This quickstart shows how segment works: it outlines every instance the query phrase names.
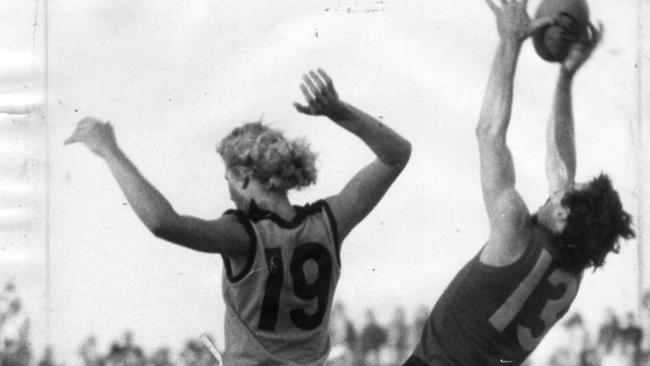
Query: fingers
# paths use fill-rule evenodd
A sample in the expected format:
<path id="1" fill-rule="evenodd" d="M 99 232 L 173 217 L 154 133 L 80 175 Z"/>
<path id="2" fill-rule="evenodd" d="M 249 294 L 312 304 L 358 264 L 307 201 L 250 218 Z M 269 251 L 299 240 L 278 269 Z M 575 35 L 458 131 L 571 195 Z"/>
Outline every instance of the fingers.
<path id="1" fill-rule="evenodd" d="M 83 141 L 83 137 L 87 128 L 87 123 L 86 119 L 84 119 L 79 122 L 77 126 L 70 136 L 64 141 L 64 145 L 68 145 L 74 143 Z"/>
<path id="2" fill-rule="evenodd" d="M 599 22 L 598 28 L 591 23 L 588 24 L 587 32 L 583 39 L 573 45 L 572 49 L 573 48 L 580 53 L 584 54 L 587 57 L 593 52 L 600 42 L 602 38 L 603 26 L 601 22 Z"/>
<path id="3" fill-rule="evenodd" d="M 64 141 L 64 145 L 67 145 L 78 142 L 83 142 L 88 135 L 89 130 L 97 126 L 105 126 L 112 131 L 112 127 L 109 122 L 104 123 L 94 118 L 90 117 L 86 117 L 78 122 L 77 126 L 70 136 Z"/>
<path id="4" fill-rule="evenodd" d="M 304 82 L 300 85 L 300 89 L 309 105 L 301 105 L 294 102 L 294 106 L 298 112 L 312 115 L 326 115 L 332 112 L 332 108 L 337 107 L 339 102 L 338 97 L 331 78 L 320 68 L 315 71 L 310 71 L 302 76 Z"/>
<path id="5" fill-rule="evenodd" d="M 598 34 L 601 39 L 604 33 L 604 23 L 603 25 L 602 21 L 598 21 L 598 25 L 597 34 Z M 592 26 L 593 28 L 593 24 L 592 23 L 588 23 Z"/>
<path id="6" fill-rule="evenodd" d="M 309 107 L 308 106 L 304 106 L 298 103 L 293 103 L 293 105 L 296 109 L 298 112 L 309 115 L 313 115 L 315 114 L 313 110 Z"/>
<path id="7" fill-rule="evenodd" d="M 321 104 L 318 99 L 316 99 L 319 95 L 318 93 L 313 93 L 313 91 L 313 90 L 310 85 L 310 89 L 308 89 L 304 84 L 300 84 L 300 88 L 308 103 L 311 113 L 308 114 L 316 114 L 321 108 Z M 309 91 L 312 90 L 312 93 Z M 314 94 L 315 96 L 311 95 Z M 312 85 L 313 87 L 313 82 Z"/>
<path id="8" fill-rule="evenodd" d="M 332 79 L 329 76 L 325 71 L 318 67 L 317 71 L 318 73 L 322 78 L 325 82 L 327 86 L 327 89 L 331 95 L 335 98 L 338 98 L 338 95 L 334 87 Z"/>
<path id="9" fill-rule="evenodd" d="M 314 97 L 314 98 L 318 99 L 320 94 L 321 94 L 320 91 L 308 75 L 303 75 L 303 80 L 305 83 L 308 87 Z"/>
<path id="10" fill-rule="evenodd" d="M 530 22 L 530 23 L 527 34 L 529 35 L 533 33 L 539 29 L 545 27 L 552 25 L 558 24 L 558 20 L 557 17 L 551 16 L 544 16 L 546 17 L 542 17 L 534 19 Z"/>
<path id="11" fill-rule="evenodd" d="M 319 74 L 311 70 L 309 74 L 316 83 L 319 89 L 319 94 L 320 95 L 316 96 L 318 101 L 325 104 L 329 103 L 329 102 L 338 98 L 336 91 L 334 89 L 332 81 L 322 69 L 318 69 Z M 325 75 L 329 81 L 323 81 L 327 79 L 318 75 Z"/>
<path id="12" fill-rule="evenodd" d="M 304 96 L 306 100 L 310 105 L 314 103 L 314 98 L 307 88 L 304 84 L 300 84 L 300 89 Z"/>
<path id="13" fill-rule="evenodd" d="M 593 23 L 589 22 L 588 25 L 588 29 L 590 34 L 589 37 L 591 45 L 594 46 L 598 44 L 601 40 L 604 32 L 604 28 L 603 24 L 599 20 L 598 24 L 598 28 L 595 27 Z"/>
<path id="14" fill-rule="evenodd" d="M 334 89 L 333 82 L 332 80 L 326 72 L 320 68 L 318 68 L 317 71 L 322 78 L 326 83 L 328 88 L 333 89 Z"/>
<path id="15" fill-rule="evenodd" d="M 511 5 L 520 5 L 525 9 L 526 9 L 528 4 L 528 0 L 521 0 L 520 2 L 517 0 L 500 0 L 501 6 L 504 7 Z M 494 0 L 485 0 L 486 3 L 493 13 L 497 14 L 502 9 L 494 3 Z"/>
<path id="16" fill-rule="evenodd" d="M 303 75 L 303 79 L 304 83 L 301 85 L 301 89 L 311 106 L 316 103 L 316 107 L 327 105 L 338 97 L 333 85 L 331 78 L 321 69 L 318 69 L 318 73 L 314 71 L 310 71 L 308 74 Z"/>
<path id="17" fill-rule="evenodd" d="M 492 12 L 496 14 L 499 10 L 499 7 L 491 0 L 485 0 L 486 3 L 491 10 Z M 502 0 L 502 4 L 503 2 L 503 0 Z"/>
<path id="18" fill-rule="evenodd" d="M 310 75 L 312 80 L 315 81 L 318 87 L 320 93 L 324 93 L 326 94 L 328 93 L 328 89 L 324 82 L 321 79 L 316 72 L 310 70 L 309 75 Z"/>
<path id="19" fill-rule="evenodd" d="M 77 131 L 76 129 L 64 142 L 64 145 L 68 145 L 80 141 Z"/>

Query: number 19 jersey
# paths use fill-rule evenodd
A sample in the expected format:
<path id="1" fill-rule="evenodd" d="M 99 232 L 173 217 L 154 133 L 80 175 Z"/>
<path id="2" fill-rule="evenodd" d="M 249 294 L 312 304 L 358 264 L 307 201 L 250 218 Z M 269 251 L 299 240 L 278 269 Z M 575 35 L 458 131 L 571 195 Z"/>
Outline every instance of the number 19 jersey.
<path id="1" fill-rule="evenodd" d="M 502 267 L 489 266 L 480 262 L 480 253 L 475 256 L 456 276 L 439 299 L 424 327 L 420 341 L 407 365 L 445 366 L 449 365 L 472 366 L 520 365 L 536 347 L 556 321 L 564 315 L 575 298 L 581 279 L 581 274 L 571 273 L 560 268 L 551 245 L 551 233 L 537 224 L 533 217 L 531 238 L 524 253 L 515 263 Z"/>
<path id="2" fill-rule="evenodd" d="M 225 323 L 225 343 L 224 364 L 228 366 L 279 365 L 323 365 L 330 348 L 328 331 L 329 317 L 333 296 L 340 273 L 339 243 L 336 228 L 336 222 L 327 203 L 323 201 L 301 207 L 296 207 L 296 216 L 290 221 L 285 221 L 275 213 L 259 208 L 253 201 L 247 215 L 241 211 L 230 211 L 226 214 L 235 214 L 247 229 L 251 240 L 248 261 L 242 272 L 234 275 L 228 258 L 224 257 L 224 273 L 222 283 L 222 291 L 226 306 Z"/>

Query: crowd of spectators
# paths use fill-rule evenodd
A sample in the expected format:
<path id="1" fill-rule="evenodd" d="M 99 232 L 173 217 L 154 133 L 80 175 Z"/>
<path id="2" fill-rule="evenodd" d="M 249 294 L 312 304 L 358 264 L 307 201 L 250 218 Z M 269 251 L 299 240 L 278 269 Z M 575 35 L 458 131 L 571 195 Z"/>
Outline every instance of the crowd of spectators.
<path id="1" fill-rule="evenodd" d="M 629 366 L 650 365 L 647 348 L 643 346 L 644 336 L 643 331 L 634 314 L 630 312 L 624 315 L 623 320 L 612 309 L 608 309 L 596 332 L 589 331 L 581 314 L 575 313 L 562 323 L 562 331 L 560 336 L 564 338 L 560 347 L 554 351 L 548 366 Z"/>
<path id="2" fill-rule="evenodd" d="M 175 355 L 169 347 L 162 347 L 147 354 L 141 346 L 137 345 L 132 332 L 128 329 L 123 335 L 111 343 L 107 350 L 103 353 L 95 336 L 90 336 L 83 341 L 78 351 L 78 358 L 72 365 L 91 366 L 174 366 L 178 365 L 185 366 L 216 366 L 216 360 L 209 351 L 198 338 L 186 341 L 179 353 Z M 57 362 L 51 347 L 47 347 L 37 366 L 67 366 Z"/>
<path id="3" fill-rule="evenodd" d="M 388 321 L 379 322 L 373 310 L 367 309 L 362 323 L 351 319 L 342 303 L 334 303 L 330 319 L 331 352 L 326 366 L 397 366 L 402 364 L 416 345 L 429 312 L 429 308 L 421 307 L 409 322 L 406 311 L 399 307 L 394 309 Z M 590 331 L 580 313 L 570 314 L 556 326 L 560 345 L 552 351 L 548 359 L 543 364 L 527 362 L 527 366 L 633 366 L 650 365 L 650 347 L 644 347 L 643 329 L 633 313 L 628 313 L 621 317 L 610 308 L 595 331 Z M 78 350 L 78 359 L 70 362 L 75 366 L 216 366 L 214 357 L 198 338 L 186 341 L 181 350 L 176 353 L 166 346 L 147 353 L 135 342 L 133 333 L 127 330 L 107 347 L 99 346 L 96 336 L 90 336 L 83 341 Z M 54 349 L 46 347 L 38 358 L 33 356 L 29 340 L 30 322 L 24 311 L 14 283 L 10 281 L 0 291 L 0 366 L 67 366 L 56 361 Z"/>
<path id="4" fill-rule="evenodd" d="M 29 365 L 32 359 L 32 355 L 29 340 L 29 333 L 30 327 L 28 318 L 23 310 L 21 299 L 17 296 L 16 289 L 13 281 L 8 281 L 0 292 L 0 366 L 24 366 Z"/>
<path id="5" fill-rule="evenodd" d="M 634 313 L 628 312 L 622 317 L 609 308 L 604 318 L 595 330 L 590 332 L 581 313 L 571 313 L 557 324 L 557 332 L 552 335 L 559 347 L 552 350 L 546 359 L 526 362 L 525 366 L 650 366 L 650 347 L 644 345 L 643 329 Z M 399 308 L 395 309 L 392 320 L 384 325 L 378 324 L 372 310 L 366 312 L 365 323 L 357 329 L 354 323 L 347 315 L 342 304 L 336 304 L 333 310 L 330 329 L 333 347 L 328 366 L 400 366 L 408 356 L 419 339 L 421 330 L 428 315 L 429 309 L 423 307 L 416 313 L 412 322 L 407 322 L 404 310 Z M 650 305 L 650 295 L 647 303 Z"/>
<path id="6" fill-rule="evenodd" d="M 336 303 L 333 308 L 330 321 L 330 330 L 332 349 L 327 366 L 386 366 L 401 365 L 407 358 L 419 339 L 421 330 L 428 316 L 429 309 L 425 307 L 420 308 L 411 322 L 407 321 L 407 316 L 405 310 L 399 307 L 394 310 L 389 322 L 384 325 L 377 321 L 374 311 L 368 308 L 365 313 L 365 321 L 359 328 L 350 318 L 346 312 L 344 305 L 340 303 Z"/>
<path id="7" fill-rule="evenodd" d="M 113 342 L 106 354 L 102 354 L 99 349 L 97 339 L 93 336 L 88 337 L 82 344 L 79 350 L 79 357 L 83 366 L 172 366 L 176 365 L 191 366 L 212 366 L 216 364 L 214 357 L 199 339 L 192 339 L 187 341 L 176 358 L 169 347 L 163 347 L 155 350 L 148 355 L 144 352 L 143 348 L 139 346 L 135 343 L 133 333 L 127 329 L 120 339 Z"/>
<path id="8" fill-rule="evenodd" d="M 71 365 L 94 366 L 214 366 L 216 362 L 213 356 L 198 338 L 188 340 L 178 354 L 174 354 L 168 347 L 157 349 L 147 355 L 141 347 L 135 343 L 133 333 L 128 329 L 117 339 L 111 343 L 107 350 L 102 349 L 95 336 L 90 336 L 82 342 L 78 352 L 78 360 L 73 361 Z M 57 362 L 54 349 L 50 346 L 46 347 L 40 357 L 35 357 L 30 341 L 30 324 L 29 319 L 22 307 L 22 301 L 17 292 L 16 287 L 13 281 L 8 281 L 0 291 L 0 366 L 66 366 L 65 364 Z"/>

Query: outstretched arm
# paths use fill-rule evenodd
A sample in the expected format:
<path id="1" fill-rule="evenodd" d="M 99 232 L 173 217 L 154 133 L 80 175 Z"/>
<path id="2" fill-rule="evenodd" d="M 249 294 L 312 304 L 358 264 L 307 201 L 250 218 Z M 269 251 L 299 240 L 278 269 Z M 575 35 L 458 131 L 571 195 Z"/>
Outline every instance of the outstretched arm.
<path id="1" fill-rule="evenodd" d="M 590 56 L 602 37 L 602 24 L 598 30 L 591 23 L 589 27 L 590 31 L 586 39 L 572 46 L 567 58 L 562 64 L 559 77 L 557 83 L 553 105 L 553 111 L 547 127 L 546 142 L 547 147 L 546 162 L 546 172 L 549 185 L 549 196 L 555 200 L 560 199 L 565 191 L 573 186 L 575 177 L 576 167 L 575 139 L 572 106 L 572 83 L 575 73 Z"/>
<path id="2" fill-rule="evenodd" d="M 341 240 L 373 209 L 406 165 L 410 157 L 411 151 L 410 143 L 391 129 L 373 117 L 350 105 L 339 100 L 331 79 L 324 71 L 319 69 L 317 73 L 312 71 L 309 75 L 304 75 L 304 84 L 300 87 L 309 105 L 294 104 L 298 111 L 310 115 L 325 115 L 337 124 L 359 137 L 377 156 L 376 160 L 359 171 L 349 182 L 340 193 L 327 199 L 330 206 L 337 220 L 339 232 L 339 236 Z"/>
<path id="3" fill-rule="evenodd" d="M 249 239 L 245 228 L 231 215 L 227 215 L 220 219 L 210 221 L 188 216 L 179 215 L 165 198 L 142 175 L 117 145 L 112 126 L 93 118 L 87 117 L 80 121 L 76 129 L 64 144 L 81 142 L 87 145 L 90 150 L 104 159 L 136 214 L 150 231 L 156 236 L 180 245 L 199 251 L 221 253 L 231 257 L 246 255 L 248 249 L 247 244 Z"/>
<path id="4" fill-rule="evenodd" d="M 502 222 L 503 203 L 510 203 L 515 198 L 515 174 L 512 156 L 506 143 L 507 131 L 510 119 L 513 97 L 513 83 L 519 51 L 519 45 L 501 41 L 498 47 L 492 66 L 476 131 L 479 148 L 480 160 L 481 182 L 484 202 L 492 227 Z"/>
<path id="5" fill-rule="evenodd" d="M 512 111 L 514 77 L 521 46 L 524 40 L 536 29 L 553 21 L 547 18 L 531 21 L 526 11 L 527 1 L 502 1 L 502 7 L 498 7 L 490 0 L 485 0 L 495 15 L 500 39 L 495 58 L 493 62 L 476 132 L 479 146 L 482 188 L 484 201 L 490 222 L 493 236 L 500 236 L 495 242 L 508 242 L 508 236 L 514 234 L 527 217 L 528 212 L 521 198 L 515 190 L 515 175 L 512 157 L 506 142 L 507 132 Z"/>

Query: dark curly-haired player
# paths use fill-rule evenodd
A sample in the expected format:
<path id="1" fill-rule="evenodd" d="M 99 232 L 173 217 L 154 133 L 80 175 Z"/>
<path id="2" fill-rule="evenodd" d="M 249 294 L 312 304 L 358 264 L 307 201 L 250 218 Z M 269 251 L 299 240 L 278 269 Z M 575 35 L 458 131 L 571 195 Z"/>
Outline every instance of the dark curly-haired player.
<path id="1" fill-rule="evenodd" d="M 235 129 L 221 141 L 217 149 L 226 164 L 226 175 L 231 198 L 237 209 L 228 211 L 218 220 L 206 220 L 178 214 L 169 203 L 138 171 L 117 146 L 111 125 L 92 118 L 83 119 L 66 143 L 81 142 L 105 160 L 134 210 L 146 226 L 158 237 L 195 250 L 222 255 L 224 263 L 222 287 L 226 307 L 224 364 L 230 366 L 323 365 L 329 352 L 328 324 L 333 297 L 340 271 L 340 243 L 360 221 L 372 210 L 406 165 L 411 153 L 410 143 L 376 119 L 340 100 L 328 75 L 322 70 L 304 75 L 302 89 L 308 105 L 294 104 L 297 111 L 309 115 L 323 115 L 360 138 L 378 157 L 357 173 L 338 194 L 304 206 L 292 206 L 287 197 L 288 190 L 310 185 L 316 181 L 315 156 L 303 140 L 286 140 L 282 133 L 260 123 L 248 123 Z"/>
<path id="2" fill-rule="evenodd" d="M 552 117 L 547 128 L 547 156 L 546 169 L 549 186 L 549 200 L 532 216 L 515 188 L 515 176 L 512 158 L 505 140 L 512 107 L 514 75 L 521 45 L 532 31 L 554 20 L 550 19 L 531 21 L 526 12 L 526 0 L 501 0 L 501 7 L 486 0 L 496 17 L 500 41 L 492 68 L 476 133 L 479 146 L 483 197 L 491 229 L 490 236 L 481 251 L 458 273 L 436 304 L 422 332 L 421 340 L 405 365 L 418 366 L 456 365 L 461 366 L 518 365 L 534 350 L 549 330 L 567 311 L 576 296 L 584 269 L 601 267 L 608 253 L 617 251 L 619 238 L 633 238 L 630 215 L 623 210 L 619 198 L 608 177 L 602 174 L 585 184 L 573 184 L 576 166 L 571 98 L 571 86 L 574 75 L 599 42 L 602 32 L 591 25 L 589 35 L 578 44 L 573 45 L 567 59 L 562 63 L 554 101 Z"/>

